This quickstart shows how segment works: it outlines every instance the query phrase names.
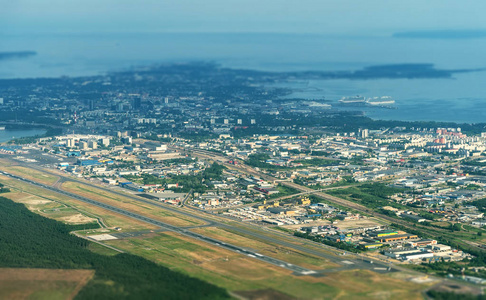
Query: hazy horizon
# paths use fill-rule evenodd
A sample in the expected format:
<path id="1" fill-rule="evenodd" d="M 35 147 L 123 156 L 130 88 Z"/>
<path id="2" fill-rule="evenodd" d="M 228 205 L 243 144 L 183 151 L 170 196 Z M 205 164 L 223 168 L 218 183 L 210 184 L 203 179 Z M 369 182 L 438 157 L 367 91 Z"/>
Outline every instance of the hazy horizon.
<path id="1" fill-rule="evenodd" d="M 455 29 L 456 30 L 485 30 L 482 13 L 486 8 L 486 1 L 469 1 L 468 5 L 452 0 L 442 1 L 436 0 L 424 2 L 415 0 L 406 2 L 374 0 L 364 2 L 352 0 L 336 1 L 318 1 L 306 0 L 297 2 L 282 0 L 268 0 L 263 3 L 255 0 L 237 1 L 210 0 L 202 2 L 183 0 L 171 3 L 149 0 L 135 2 L 110 0 L 100 1 L 89 0 L 83 1 L 68 1 L 52 0 L 48 1 L 22 0 L 15 1 L 1 0 L 2 8 L 0 12 L 0 34 L 43 33 L 82 33 L 99 32 L 111 33 L 144 32 L 194 32 L 262 33 L 312 33 L 337 35 L 390 34 L 398 31 Z"/>

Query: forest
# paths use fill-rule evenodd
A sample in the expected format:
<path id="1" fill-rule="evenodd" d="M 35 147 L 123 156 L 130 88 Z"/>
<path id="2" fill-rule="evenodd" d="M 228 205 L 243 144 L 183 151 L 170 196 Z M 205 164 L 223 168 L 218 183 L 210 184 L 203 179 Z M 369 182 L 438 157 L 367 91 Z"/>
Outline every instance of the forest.
<path id="1" fill-rule="evenodd" d="M 46 218 L 31 212 L 22 204 L 16 203 L 4 197 L 0 197 L 0 261 L 0 267 L 25 268 L 80 269 L 90 269 L 95 270 L 95 276 L 80 292 L 75 298 L 80 299 L 215 299 L 224 299 L 230 297 L 225 290 L 198 279 L 171 270 L 138 256 L 123 253 L 112 256 L 106 256 L 92 252 L 87 248 L 90 242 L 70 234 L 72 227 L 60 222 Z"/>

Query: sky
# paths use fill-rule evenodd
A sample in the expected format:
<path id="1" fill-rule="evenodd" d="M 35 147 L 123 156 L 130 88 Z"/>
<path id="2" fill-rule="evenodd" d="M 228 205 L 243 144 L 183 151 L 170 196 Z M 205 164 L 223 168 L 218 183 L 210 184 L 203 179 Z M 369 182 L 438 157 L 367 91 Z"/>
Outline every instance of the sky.
<path id="1" fill-rule="evenodd" d="M 118 32 L 259 32 L 327 34 L 331 35 L 350 34 L 388 34 L 398 31 L 452 29 L 486 29 L 483 13 L 486 9 L 486 0 L 470 0 L 466 2 L 454 0 L 312 0 L 196 0 L 130 0 L 0 0 L 0 34 L 12 34 Z"/>

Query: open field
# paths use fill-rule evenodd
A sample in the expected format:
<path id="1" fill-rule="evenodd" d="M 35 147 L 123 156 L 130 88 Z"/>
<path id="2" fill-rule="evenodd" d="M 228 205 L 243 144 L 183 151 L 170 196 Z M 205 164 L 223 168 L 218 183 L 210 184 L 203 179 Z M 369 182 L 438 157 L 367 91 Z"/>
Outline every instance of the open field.
<path id="1" fill-rule="evenodd" d="M 367 270 L 351 270 L 349 271 L 343 271 L 330 274 L 322 278 L 315 278 L 315 282 L 322 282 L 331 285 L 340 291 L 334 299 L 419 299 L 423 299 L 421 292 L 426 286 L 395 278 L 391 274 L 383 275 Z"/>
<path id="2" fill-rule="evenodd" d="M 57 202 L 38 197 L 38 196 L 23 192 L 11 192 L 5 195 L 6 197 L 14 201 L 19 203 L 23 203 L 28 209 L 32 211 L 40 214 L 46 217 L 60 221 L 70 224 L 80 224 L 91 223 L 96 222 L 96 218 L 89 217 L 80 213 L 76 210 L 64 204 Z"/>
<path id="3" fill-rule="evenodd" d="M 59 177 L 52 174 L 46 172 L 42 172 L 34 169 L 26 168 L 21 166 L 9 165 L 11 166 L 3 165 L 1 169 L 13 174 L 29 179 L 35 181 L 48 185 L 52 185 L 58 181 Z"/>
<path id="4" fill-rule="evenodd" d="M 91 243 L 88 245 L 88 249 L 93 252 L 98 254 L 105 255 L 115 255 L 121 253 L 117 251 L 116 251 L 102 245 L 95 243 Z"/>
<path id="5" fill-rule="evenodd" d="M 210 227 L 206 227 L 204 228 L 200 228 L 192 229 L 192 231 L 239 246 L 255 250 L 262 254 L 270 256 L 294 264 L 307 268 L 316 270 L 320 270 L 339 266 L 321 258 L 307 254 L 298 252 L 292 249 L 267 243 L 239 235 L 220 228 Z"/>
<path id="6" fill-rule="evenodd" d="M 379 226 L 383 225 L 383 223 L 374 218 L 364 218 L 366 219 L 353 220 L 339 221 L 335 222 L 335 225 L 341 229 L 347 229 L 363 227 L 368 227 Z"/>
<path id="7" fill-rule="evenodd" d="M 53 299 L 73 299 L 82 287 L 93 277 L 94 271 L 90 270 L 68 270 L 46 269 L 22 269 L 0 268 L 0 299 Z"/>
<path id="8" fill-rule="evenodd" d="M 251 240 L 258 240 L 263 243 L 268 244 L 265 238 L 256 238 L 252 235 L 247 234 L 238 232 L 238 229 L 244 229 L 247 231 L 253 232 L 256 234 L 267 237 L 270 239 L 275 239 L 280 240 L 284 242 L 293 244 L 300 247 L 306 248 L 310 250 L 316 251 L 323 252 L 327 254 L 336 256 L 344 251 L 333 248 L 324 246 L 324 245 L 300 238 L 297 238 L 288 233 L 284 233 L 274 228 L 267 228 L 263 230 L 259 230 L 254 226 L 247 226 L 243 227 L 242 224 L 235 224 L 234 220 L 231 224 L 233 226 L 232 229 L 224 229 L 229 233 L 244 237 Z"/>
<path id="9" fill-rule="evenodd" d="M 120 215 L 105 209 L 76 200 L 72 199 L 60 194 L 31 185 L 27 185 L 21 182 L 4 176 L 0 176 L 0 182 L 16 190 L 22 190 L 22 193 L 14 192 L 2 194 L 5 197 L 17 202 L 21 202 L 22 196 L 19 195 L 34 196 L 42 200 L 53 201 L 50 203 L 46 203 L 46 209 L 57 207 L 68 206 L 85 215 L 89 217 L 97 217 L 102 219 L 103 223 L 110 228 L 117 227 L 122 228 L 122 231 L 135 231 L 157 229 L 158 227 Z M 44 214 L 37 208 L 33 211 L 47 217 L 52 218 L 49 214 Z M 45 207 L 39 207 L 42 209 Z"/>
<path id="10" fill-rule="evenodd" d="M 140 202 L 99 189 L 94 188 L 77 182 L 66 182 L 62 184 L 62 189 L 82 196 L 127 210 L 132 211 L 138 214 L 158 220 L 162 222 L 176 226 L 190 226 L 205 225 L 205 223 L 196 219 L 169 211 L 159 207 Z"/>
<path id="11" fill-rule="evenodd" d="M 322 294 L 330 296 L 336 294 L 331 287 L 307 282 L 306 277 L 294 277 L 290 271 L 214 246 L 173 233 L 159 233 L 141 238 L 134 238 L 123 240 L 113 240 L 106 243 L 134 254 L 139 255 L 171 268 L 205 280 L 233 291 L 246 290 L 277 289 L 285 293 L 296 297 L 315 298 Z"/>
<path id="12" fill-rule="evenodd" d="M 203 279 L 231 291 L 253 291 L 252 295 L 266 294 L 272 291 L 277 291 L 292 297 L 310 299 L 360 299 L 368 297 L 379 299 L 421 299 L 420 292 L 424 286 L 386 275 L 382 275 L 367 271 L 346 271 L 326 274 L 321 277 L 301 276 L 293 276 L 290 271 L 199 241 L 173 233 L 155 233 L 141 237 L 119 240 L 112 240 L 105 243 L 134 254 L 139 255 L 161 264 L 195 277 Z M 301 258 L 300 263 L 312 258 Z M 251 247 L 257 247 L 256 243 L 252 243 Z M 356 287 L 348 287 L 352 284 Z"/>

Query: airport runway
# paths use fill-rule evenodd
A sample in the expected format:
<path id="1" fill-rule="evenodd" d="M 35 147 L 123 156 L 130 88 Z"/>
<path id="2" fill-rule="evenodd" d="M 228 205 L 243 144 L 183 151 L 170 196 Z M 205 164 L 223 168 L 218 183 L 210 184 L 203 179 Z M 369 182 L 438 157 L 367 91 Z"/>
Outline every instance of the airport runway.
<path id="1" fill-rule="evenodd" d="M 242 226 L 236 227 L 220 221 L 215 220 L 215 218 L 212 214 L 193 209 L 194 212 L 188 211 L 191 208 L 183 209 L 135 195 L 126 191 L 122 191 L 118 187 L 109 188 L 91 183 L 87 181 L 60 175 L 59 183 L 70 181 L 76 182 L 122 196 L 133 200 L 162 208 L 169 211 L 202 221 L 206 223 L 205 225 L 183 228 L 178 227 L 167 224 L 112 206 L 80 196 L 76 194 L 64 191 L 59 188 L 60 184 L 55 186 L 44 185 L 12 174 L 10 174 L 11 177 L 60 193 L 64 194 L 70 197 L 95 205 L 159 226 L 165 230 L 169 230 L 181 233 L 202 240 L 208 239 L 207 237 L 188 231 L 192 228 L 213 226 L 256 238 L 260 240 L 275 244 L 323 258 L 341 266 L 332 270 L 368 269 L 377 272 L 393 271 L 389 266 L 376 261 L 372 264 L 369 258 L 365 258 L 349 253 L 345 256 L 340 256 L 346 252 L 322 244 L 300 238 L 296 238 L 287 234 L 255 226 L 251 229 L 246 229 Z M 46 172 L 39 164 L 52 163 L 57 159 L 44 154 L 41 154 L 36 157 L 39 161 L 38 163 L 19 163 L 27 167 Z M 252 249 L 245 249 L 236 246 L 225 244 L 217 240 L 212 241 L 206 241 L 218 246 L 225 245 L 227 249 L 235 251 L 234 249 L 227 247 L 234 247 L 247 252 L 238 252 L 269 262 L 274 259 L 269 257 L 265 260 L 256 255 Z M 273 264 L 286 267 L 286 263 L 276 260 Z M 319 251 L 319 249 L 306 247 L 304 245 L 316 247 L 322 247 L 324 251 Z M 200 215 L 204 213 L 208 214 L 206 218 Z M 291 270 L 298 273 L 293 265 Z M 316 271 L 320 273 L 329 272 L 329 270 L 323 271 Z M 271 237 L 273 234 L 281 238 Z M 310 271 L 305 268 L 304 272 Z"/>
<path id="2" fill-rule="evenodd" d="M 205 225 L 190 227 L 192 228 L 214 226 L 256 238 L 260 240 L 275 244 L 323 258 L 331 262 L 341 265 L 340 269 L 353 269 L 362 268 L 376 270 L 375 268 L 384 268 L 388 269 L 388 266 L 378 262 L 370 265 L 369 260 L 358 257 L 354 254 L 327 246 L 322 244 L 300 238 L 296 238 L 287 234 L 278 232 L 264 228 L 254 226 L 250 229 L 246 229 L 241 226 L 236 227 L 214 219 L 211 213 L 207 213 L 209 217 L 204 217 L 200 215 L 205 212 L 194 210 L 199 214 L 192 213 L 186 210 L 175 207 L 172 205 L 162 203 L 132 194 L 127 191 L 119 191 L 120 187 L 108 188 L 80 180 L 61 176 L 61 181 L 71 181 L 76 182 L 112 193 L 120 196 L 129 198 L 133 200 L 158 207 L 179 214 L 205 222 Z M 304 245 L 310 245 L 316 247 L 322 247 L 324 251 L 303 246 Z M 270 235 L 275 235 L 281 238 L 271 237 Z M 343 263 L 343 261 L 347 262 L 350 261 L 353 263 Z M 340 256 L 344 253 L 348 254 L 345 256 Z M 187 230 L 191 228 L 184 228 Z"/>
<path id="3" fill-rule="evenodd" d="M 293 271 L 295 275 L 318 275 L 316 271 L 291 264 L 284 261 L 269 257 L 247 249 L 233 245 L 208 237 L 192 232 L 184 228 L 181 228 L 174 226 L 125 210 L 109 205 L 87 198 L 80 196 L 76 194 L 64 191 L 54 187 L 32 181 L 13 174 L 1 171 L 0 173 L 11 178 L 49 190 L 62 194 L 74 199 L 93 205 L 148 223 L 155 225 L 163 229 L 165 229 L 191 237 L 225 249 L 245 255 L 252 258 L 256 259 Z"/>

